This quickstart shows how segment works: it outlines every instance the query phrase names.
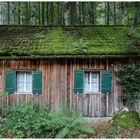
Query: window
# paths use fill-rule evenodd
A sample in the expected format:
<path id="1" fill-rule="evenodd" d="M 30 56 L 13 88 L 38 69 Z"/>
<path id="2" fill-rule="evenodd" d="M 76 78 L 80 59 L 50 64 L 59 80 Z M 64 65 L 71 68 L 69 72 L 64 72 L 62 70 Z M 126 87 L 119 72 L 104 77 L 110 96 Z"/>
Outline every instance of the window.
<path id="1" fill-rule="evenodd" d="M 79 70 L 75 70 L 74 73 L 74 92 L 75 94 L 82 93 L 99 93 L 99 92 L 103 94 L 109 93 L 107 94 L 111 93 L 111 71 L 109 70 L 92 71 L 86 71 L 81 69 Z"/>
<path id="2" fill-rule="evenodd" d="M 16 72 L 16 92 L 32 92 L 32 73 L 30 72 Z"/>
<path id="3" fill-rule="evenodd" d="M 95 93 L 99 92 L 99 72 L 85 71 L 84 74 L 84 93 L 86 93 L 90 92 Z"/>
<path id="4" fill-rule="evenodd" d="M 41 94 L 42 92 L 42 72 L 38 70 L 28 71 L 24 71 L 16 70 L 18 71 L 10 70 L 6 70 L 5 73 L 5 84 L 4 86 L 5 92 L 12 93 L 20 93 L 18 94 L 22 93 L 27 94 L 25 93 Z"/>

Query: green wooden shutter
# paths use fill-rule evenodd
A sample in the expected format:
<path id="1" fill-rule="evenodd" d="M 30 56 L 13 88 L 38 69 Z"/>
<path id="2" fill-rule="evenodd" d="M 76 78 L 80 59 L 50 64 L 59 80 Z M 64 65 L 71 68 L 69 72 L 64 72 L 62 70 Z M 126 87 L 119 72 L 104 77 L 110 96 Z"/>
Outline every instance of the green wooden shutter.
<path id="1" fill-rule="evenodd" d="M 74 93 L 83 93 L 83 74 L 84 74 L 83 70 L 75 70 L 74 73 Z"/>
<path id="2" fill-rule="evenodd" d="M 111 74 L 109 70 L 102 70 L 101 73 L 102 84 L 102 88 L 101 89 L 102 93 L 110 93 L 111 91 Z"/>
<path id="3" fill-rule="evenodd" d="M 41 94 L 42 92 L 42 72 L 40 71 L 33 71 L 33 90 L 32 88 L 34 95 L 36 93 Z"/>
<path id="4" fill-rule="evenodd" d="M 5 73 L 5 92 L 14 93 L 14 83 L 15 79 L 14 81 L 15 76 L 15 72 L 12 70 L 6 70 Z"/>

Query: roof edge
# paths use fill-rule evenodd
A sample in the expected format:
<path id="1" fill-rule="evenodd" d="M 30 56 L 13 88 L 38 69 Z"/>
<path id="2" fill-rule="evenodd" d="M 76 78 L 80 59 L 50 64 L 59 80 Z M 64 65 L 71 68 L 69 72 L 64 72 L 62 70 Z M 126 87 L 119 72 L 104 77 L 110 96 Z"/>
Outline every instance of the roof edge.
<path id="1" fill-rule="evenodd" d="M 67 59 L 65 58 L 69 59 L 76 58 L 82 59 L 95 58 L 103 58 L 101 59 L 106 58 L 126 58 L 130 57 L 134 58 L 136 57 L 140 57 L 140 55 L 54 55 L 42 56 L 36 55 L 33 55 L 29 56 L 0 56 L 0 60 L 9 60 L 24 59 L 31 59 L 29 60 L 38 59 Z"/>
<path id="2" fill-rule="evenodd" d="M 68 26 L 64 25 L 43 25 L 45 26 L 39 25 L 17 25 L 19 24 L 15 25 L 8 25 L 4 24 L 6 25 L 0 25 L 0 27 L 43 27 L 41 28 L 46 27 L 82 27 L 80 28 L 85 27 L 132 27 L 129 25 L 81 25 L 83 26 L 79 25 L 66 25 Z M 138 27 L 140 26 L 135 26 Z"/>

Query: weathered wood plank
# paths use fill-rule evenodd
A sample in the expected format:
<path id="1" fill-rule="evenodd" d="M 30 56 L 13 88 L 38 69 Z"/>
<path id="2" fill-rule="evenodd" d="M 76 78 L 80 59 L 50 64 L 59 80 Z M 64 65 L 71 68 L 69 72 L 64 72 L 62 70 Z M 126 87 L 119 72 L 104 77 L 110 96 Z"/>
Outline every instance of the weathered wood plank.
<path id="1" fill-rule="evenodd" d="M 117 60 L 119 59 L 108 59 L 108 67 L 106 59 L 72 59 L 66 60 L 60 59 L 58 60 L 6 60 L 0 61 L 0 91 L 4 91 L 4 71 L 7 69 L 16 69 L 29 70 L 27 69 L 33 70 L 38 69 L 42 71 L 42 91 L 43 91 L 41 95 L 34 95 L 24 94 L 26 95 L 12 94 L 8 95 L 8 97 L 3 97 L 0 101 L 3 107 L 3 105 L 14 105 L 20 102 L 26 102 L 31 101 L 40 104 L 42 107 L 46 104 L 51 108 L 55 109 L 59 107 L 62 103 L 66 102 L 69 106 L 71 110 L 76 111 L 81 109 L 84 111 L 84 115 L 87 116 L 104 116 L 106 112 L 106 95 L 98 94 L 74 94 L 74 70 L 77 69 L 91 69 L 89 70 L 96 69 L 107 69 L 111 70 L 111 79 L 112 77 L 111 84 L 112 86 L 111 91 L 111 95 L 110 93 L 109 98 L 108 105 L 109 115 L 112 115 L 112 113 L 123 105 L 121 100 L 119 98 L 117 94 L 121 92 L 116 82 L 116 78 L 114 74 L 114 70 L 111 64 L 123 63 L 126 64 L 130 63 L 134 63 L 132 59 L 131 60 L 123 59 Z M 140 111 L 140 100 L 136 105 L 136 109 Z"/>

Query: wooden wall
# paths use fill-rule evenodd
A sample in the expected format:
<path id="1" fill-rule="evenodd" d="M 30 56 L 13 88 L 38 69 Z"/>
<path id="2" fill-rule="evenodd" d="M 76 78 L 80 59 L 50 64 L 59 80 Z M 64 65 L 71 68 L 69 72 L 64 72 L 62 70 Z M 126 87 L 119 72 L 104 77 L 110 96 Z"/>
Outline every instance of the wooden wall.
<path id="1" fill-rule="evenodd" d="M 5 105 L 14 105 L 20 102 L 25 102 L 32 101 L 39 104 L 39 105 L 43 106 L 46 104 L 52 109 L 56 109 L 61 105 L 65 103 L 69 106 L 72 111 L 76 111 L 81 110 L 84 112 L 84 116 L 88 116 L 90 117 L 94 116 L 96 117 L 107 116 L 111 116 L 114 111 L 121 107 L 122 107 L 122 103 L 118 97 L 118 94 L 120 89 L 117 85 L 116 80 L 116 78 L 114 74 L 114 69 L 112 65 L 112 64 L 121 63 L 127 63 L 132 60 L 128 59 L 122 59 L 117 60 L 113 59 L 85 59 L 58 59 L 56 60 L 4 60 L 0 61 L 0 90 L 3 91 L 4 89 L 4 71 L 8 69 L 20 69 L 29 70 L 38 69 L 42 71 L 42 89 L 43 93 L 39 95 L 31 94 L 24 94 L 26 95 L 20 94 L 9 94 L 8 96 L 2 97 L 1 97 L 0 101 L 2 105 L 2 107 Z M 111 70 L 111 94 L 109 95 L 97 94 L 74 94 L 74 70 L 77 69 L 82 69 L 80 68 L 89 69 L 95 69 L 99 70 L 103 69 L 107 69 Z M 140 111 L 140 102 L 136 105 L 138 110 Z"/>

